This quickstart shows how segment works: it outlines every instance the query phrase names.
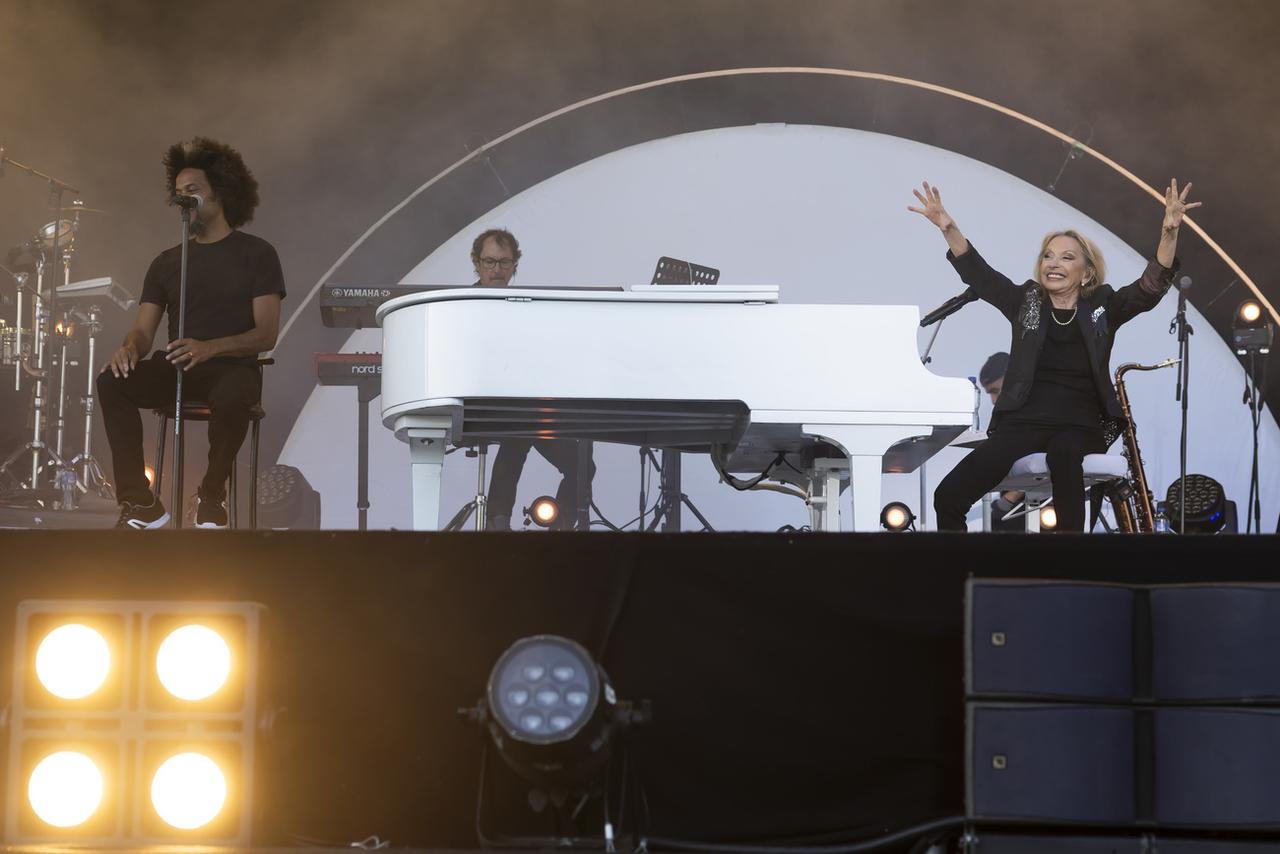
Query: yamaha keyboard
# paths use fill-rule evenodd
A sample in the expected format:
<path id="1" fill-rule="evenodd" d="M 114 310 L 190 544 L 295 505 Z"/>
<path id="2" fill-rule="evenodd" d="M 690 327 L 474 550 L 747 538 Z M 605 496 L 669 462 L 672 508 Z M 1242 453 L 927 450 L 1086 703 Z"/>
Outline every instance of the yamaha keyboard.
<path id="1" fill-rule="evenodd" d="M 319 302 L 323 325 L 330 327 L 364 328 L 376 325 L 376 309 L 389 300 L 400 296 L 418 293 L 434 289 L 443 289 L 447 286 L 406 285 L 399 284 L 386 286 L 366 286 L 326 285 L 322 287 Z"/>
<path id="2" fill-rule="evenodd" d="M 882 471 L 910 471 L 973 424 L 979 394 L 967 379 L 936 376 L 921 365 L 917 349 L 919 310 L 917 306 L 783 305 L 773 287 L 640 286 L 605 291 L 457 288 L 401 296 L 383 303 L 375 313 L 383 328 L 382 420 L 409 448 L 415 529 L 438 527 L 440 478 L 445 446 L 482 437 L 579 438 L 667 447 L 713 455 L 726 471 L 737 471 L 790 453 L 799 462 L 815 529 L 839 531 L 839 490 L 844 481 L 853 489 L 853 530 L 870 531 L 878 528 Z"/>

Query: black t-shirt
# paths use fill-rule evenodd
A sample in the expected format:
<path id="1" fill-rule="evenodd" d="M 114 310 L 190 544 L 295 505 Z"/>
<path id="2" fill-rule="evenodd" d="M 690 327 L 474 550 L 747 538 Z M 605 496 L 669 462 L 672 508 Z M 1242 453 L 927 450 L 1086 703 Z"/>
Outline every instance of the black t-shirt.
<path id="1" fill-rule="evenodd" d="M 1047 323 L 1047 334 L 1037 362 L 1033 383 L 1027 401 L 1022 407 L 1007 413 L 1004 421 L 1042 426 L 1064 426 L 1099 427 L 1101 408 L 1076 310 L 1053 309 L 1046 303 L 1042 322 Z M 1060 323 L 1069 320 L 1065 326 Z"/>
<path id="2" fill-rule="evenodd" d="M 283 299 L 286 293 L 281 266 L 275 249 L 263 238 L 233 230 L 228 236 L 214 243 L 202 244 L 193 240 L 188 243 L 188 270 L 185 337 L 201 340 L 222 338 L 250 331 L 254 326 L 252 303 L 255 297 L 277 294 Z M 164 251 L 153 261 L 146 275 L 140 301 L 164 306 L 168 317 L 168 334 L 170 342 L 178 337 L 179 278 L 181 259 L 181 245 Z"/>

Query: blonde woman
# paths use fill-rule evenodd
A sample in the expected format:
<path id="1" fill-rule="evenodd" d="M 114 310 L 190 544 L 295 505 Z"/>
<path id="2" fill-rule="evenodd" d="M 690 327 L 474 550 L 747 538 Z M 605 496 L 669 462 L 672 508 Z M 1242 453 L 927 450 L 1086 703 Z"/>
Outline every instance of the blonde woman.
<path id="1" fill-rule="evenodd" d="M 1169 288 L 1178 265 L 1175 255 L 1178 231 L 1186 211 L 1201 205 L 1187 202 L 1190 184 L 1179 190 L 1176 179 L 1166 188 L 1163 224 L 1157 251 L 1138 280 L 1117 290 L 1104 283 L 1105 263 L 1098 248 L 1074 229 L 1050 233 L 1044 238 L 1034 268 L 1034 277 L 1019 286 L 989 266 L 961 232 L 942 204 L 940 190 L 926 182 L 913 193 L 922 207 L 908 206 L 940 229 L 949 246 L 947 256 L 962 280 L 1010 321 L 1012 329 L 1009 364 L 988 432 L 989 439 L 953 468 L 934 493 L 939 530 L 965 530 L 965 512 L 1004 478 L 1017 458 L 1046 451 L 1059 532 L 1082 532 L 1085 520 L 1082 460 L 1086 454 L 1103 452 L 1125 426 L 1111 380 L 1110 357 L 1116 331 L 1128 320 L 1155 307 Z"/>

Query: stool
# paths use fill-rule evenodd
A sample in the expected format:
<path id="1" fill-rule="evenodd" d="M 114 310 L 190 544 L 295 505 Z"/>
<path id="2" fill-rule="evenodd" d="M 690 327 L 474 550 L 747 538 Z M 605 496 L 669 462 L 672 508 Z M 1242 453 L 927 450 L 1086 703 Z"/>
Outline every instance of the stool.
<path id="1" fill-rule="evenodd" d="M 1052 491 L 1046 453 L 1041 452 L 1025 456 L 1016 461 L 1003 481 L 992 492 L 996 494 L 1011 491 L 1023 491 L 1025 509 L 1012 511 L 1025 517 L 1027 532 L 1038 532 L 1040 528 L 1039 510 L 1052 502 Z M 1086 492 L 1094 485 L 1128 477 L 1128 461 L 1124 456 L 1116 454 L 1088 454 L 1083 457 L 1084 484 Z M 989 497 L 984 500 L 983 531 L 991 531 Z"/>
<path id="2" fill-rule="evenodd" d="M 255 404 L 249 412 L 251 426 L 250 493 L 249 527 L 254 530 L 257 526 L 257 490 L 260 422 L 266 415 L 260 404 Z M 153 492 L 158 498 L 162 493 L 163 471 L 168 422 L 175 416 L 171 408 L 152 410 L 158 419 L 157 446 L 155 460 L 155 482 Z M 237 495 L 238 454 L 230 471 L 227 508 L 229 527 L 238 528 Z M 183 409 L 184 422 L 207 422 L 212 414 L 209 405 L 203 401 L 184 402 Z M 184 508 L 174 508 L 173 512 L 182 512 Z M 180 460 L 176 463 L 180 465 L 184 462 Z"/>

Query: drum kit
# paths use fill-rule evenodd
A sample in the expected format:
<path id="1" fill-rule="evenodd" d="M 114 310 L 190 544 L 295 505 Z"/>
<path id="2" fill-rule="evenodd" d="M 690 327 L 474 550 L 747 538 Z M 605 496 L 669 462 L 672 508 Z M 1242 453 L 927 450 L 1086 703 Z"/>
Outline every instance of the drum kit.
<path id="1" fill-rule="evenodd" d="M 71 282 L 71 266 L 83 214 L 107 212 L 84 206 L 78 198 L 64 206 L 64 194 L 79 195 L 79 191 L 59 180 L 8 158 L 0 147 L 0 168 L 7 165 L 49 182 L 54 220 L 40 227 L 32 238 L 11 248 L 0 268 L 0 305 L 5 316 L 0 318 L 0 380 L 29 395 L 30 439 L 7 455 L 0 467 L 0 504 L 75 509 L 80 495 L 92 492 L 111 499 L 114 492 L 91 448 L 97 365 L 97 340 L 103 328 L 104 311 L 127 310 L 133 305 L 132 297 L 109 277 Z M 71 423 L 83 415 L 82 442 L 74 450 Z M 84 396 L 71 397 L 76 371 L 86 376 Z"/>

